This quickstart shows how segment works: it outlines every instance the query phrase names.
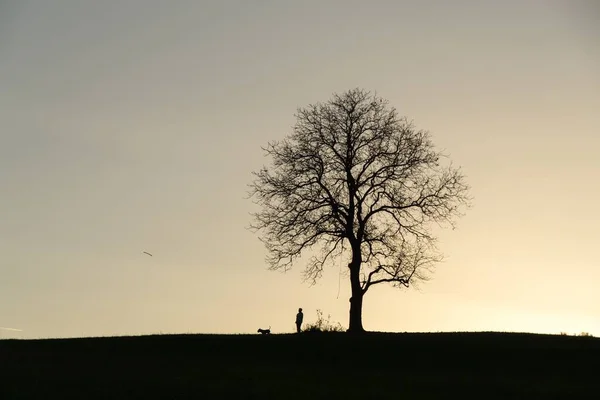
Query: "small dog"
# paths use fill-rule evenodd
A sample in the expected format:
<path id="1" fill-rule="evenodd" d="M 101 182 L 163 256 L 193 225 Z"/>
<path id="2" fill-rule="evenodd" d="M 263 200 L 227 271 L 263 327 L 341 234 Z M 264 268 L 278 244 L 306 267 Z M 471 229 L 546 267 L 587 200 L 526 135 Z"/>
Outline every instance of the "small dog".
<path id="1" fill-rule="evenodd" d="M 264 334 L 262 335 L 269 334 L 271 333 L 271 328 L 269 325 L 269 329 L 260 329 L 260 328 L 256 331 L 259 333 Z"/>

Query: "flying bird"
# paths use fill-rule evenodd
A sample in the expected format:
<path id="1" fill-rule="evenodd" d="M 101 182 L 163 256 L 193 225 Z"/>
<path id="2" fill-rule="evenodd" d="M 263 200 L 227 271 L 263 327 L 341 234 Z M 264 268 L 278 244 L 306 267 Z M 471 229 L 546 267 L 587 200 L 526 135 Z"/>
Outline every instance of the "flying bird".
<path id="1" fill-rule="evenodd" d="M 148 255 L 152 257 L 153 255 L 148 252 L 144 251 L 143 253 Z"/>

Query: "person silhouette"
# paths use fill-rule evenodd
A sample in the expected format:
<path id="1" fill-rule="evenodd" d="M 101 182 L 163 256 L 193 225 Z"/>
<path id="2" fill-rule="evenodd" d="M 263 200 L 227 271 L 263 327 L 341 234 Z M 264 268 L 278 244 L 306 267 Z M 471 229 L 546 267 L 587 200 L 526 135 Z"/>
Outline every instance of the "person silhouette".
<path id="1" fill-rule="evenodd" d="M 303 315 L 302 308 L 299 308 L 299 310 L 296 316 L 296 320 L 295 321 L 297 329 L 297 333 L 300 333 L 301 331 L 301 327 L 303 320 Z"/>

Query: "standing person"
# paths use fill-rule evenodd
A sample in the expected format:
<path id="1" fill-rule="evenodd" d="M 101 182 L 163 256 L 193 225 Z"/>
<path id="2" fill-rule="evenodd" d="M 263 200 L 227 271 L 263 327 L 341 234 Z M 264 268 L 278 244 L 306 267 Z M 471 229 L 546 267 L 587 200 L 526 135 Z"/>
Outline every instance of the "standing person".
<path id="1" fill-rule="evenodd" d="M 296 316 L 296 321 L 295 321 L 297 329 L 297 333 L 300 333 L 301 331 L 301 327 L 303 320 L 303 315 L 302 308 L 299 308 L 299 310 Z"/>

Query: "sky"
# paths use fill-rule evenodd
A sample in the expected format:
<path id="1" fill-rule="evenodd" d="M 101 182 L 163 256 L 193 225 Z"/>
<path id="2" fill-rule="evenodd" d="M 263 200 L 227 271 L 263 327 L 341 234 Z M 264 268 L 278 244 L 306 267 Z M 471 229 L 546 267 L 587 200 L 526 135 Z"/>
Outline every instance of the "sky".
<path id="1" fill-rule="evenodd" d="M 260 147 L 290 135 L 297 108 L 328 100 L 334 94 L 358 87 L 378 93 L 419 128 L 429 131 L 438 149 L 445 151 L 468 178 L 474 205 L 452 230 L 438 231 L 439 247 L 447 259 L 437 266 L 431 281 L 407 290 L 375 285 L 364 298 L 363 322 L 366 330 L 398 332 L 495 331 L 600 335 L 600 263 L 597 250 L 600 243 L 600 7 L 595 0 L 417 1 L 289 0 L 173 0 L 0 0 L 0 328 L 0 337 L 36 338 L 186 333 L 252 333 L 270 326 L 274 333 L 292 332 L 298 307 L 304 308 L 305 322 L 315 322 L 317 308 L 347 328 L 350 288 L 341 264 L 330 266 L 315 287 L 301 281 L 302 265 L 286 273 L 267 271 L 266 251 L 257 234 L 247 229 L 256 206 L 246 197 L 253 171 L 268 163 Z"/>

